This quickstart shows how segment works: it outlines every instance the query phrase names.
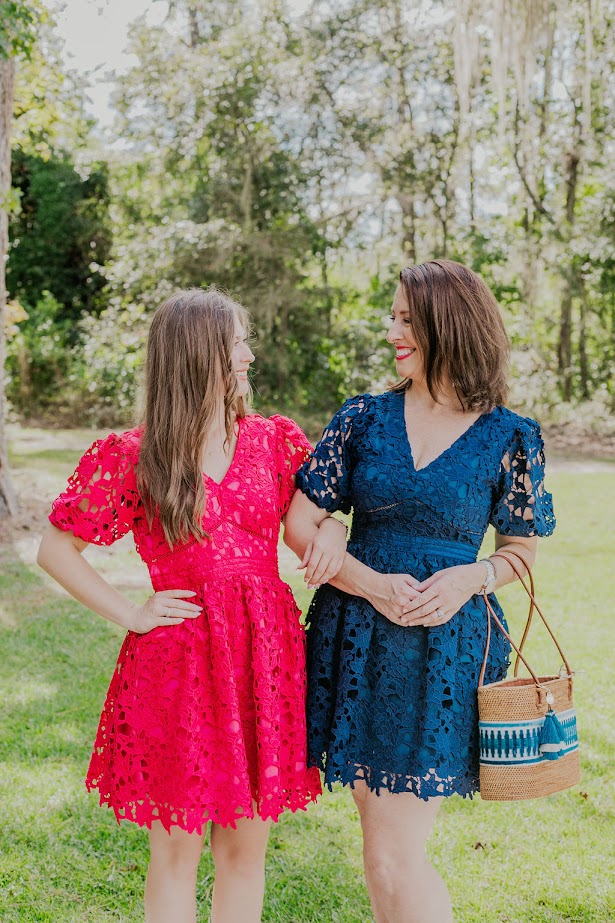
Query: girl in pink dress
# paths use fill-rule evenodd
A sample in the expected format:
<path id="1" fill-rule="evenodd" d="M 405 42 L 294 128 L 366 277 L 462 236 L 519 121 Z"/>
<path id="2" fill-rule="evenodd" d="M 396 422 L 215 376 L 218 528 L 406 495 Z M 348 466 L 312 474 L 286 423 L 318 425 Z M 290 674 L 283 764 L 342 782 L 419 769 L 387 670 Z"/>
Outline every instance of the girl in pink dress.
<path id="1" fill-rule="evenodd" d="M 278 575 L 277 546 L 280 525 L 295 490 L 294 475 L 312 448 L 295 422 L 279 415 L 268 419 L 247 412 L 248 369 L 254 358 L 247 342 L 248 318 L 244 309 L 216 290 L 177 292 L 157 310 L 151 326 L 146 367 L 146 402 L 143 426 L 96 442 L 88 449 L 53 508 L 39 553 L 38 563 L 81 603 L 128 630 L 102 713 L 86 783 L 118 817 L 148 827 L 151 852 L 145 894 L 147 923 L 193 923 L 196 919 L 196 877 L 206 824 L 211 821 L 211 845 L 216 871 L 211 923 L 256 923 L 261 917 L 264 888 L 264 859 L 270 823 L 284 811 L 302 809 L 320 793 L 319 771 L 306 765 L 304 632 L 291 591 Z M 87 544 L 109 545 L 130 531 L 150 573 L 154 594 L 137 606 L 113 588 L 80 555 Z M 303 561 L 314 584 L 327 581 L 340 569 L 345 549 L 344 526 L 328 519 Z"/>

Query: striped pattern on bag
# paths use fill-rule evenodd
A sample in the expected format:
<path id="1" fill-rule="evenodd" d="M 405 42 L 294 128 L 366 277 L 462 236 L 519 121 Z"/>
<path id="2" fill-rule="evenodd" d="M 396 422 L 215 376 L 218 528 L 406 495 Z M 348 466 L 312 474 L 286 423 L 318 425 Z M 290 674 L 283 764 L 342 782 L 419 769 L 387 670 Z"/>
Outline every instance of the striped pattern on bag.
<path id="1" fill-rule="evenodd" d="M 560 744 L 540 743 L 541 732 L 545 723 L 545 716 L 533 720 L 513 721 L 479 721 L 480 763 L 490 765 L 517 765 L 537 763 L 544 759 L 560 758 L 578 748 L 576 712 L 571 708 L 556 715 L 565 732 L 565 741 Z"/>

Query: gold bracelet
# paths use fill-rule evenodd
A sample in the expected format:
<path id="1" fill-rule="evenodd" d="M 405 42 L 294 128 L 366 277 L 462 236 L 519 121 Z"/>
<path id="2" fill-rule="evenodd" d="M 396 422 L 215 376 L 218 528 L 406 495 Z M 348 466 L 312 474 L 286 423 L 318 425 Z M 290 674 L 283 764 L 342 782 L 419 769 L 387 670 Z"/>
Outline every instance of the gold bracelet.
<path id="1" fill-rule="evenodd" d="M 345 530 L 346 539 L 347 539 L 349 530 L 347 524 L 342 521 L 343 520 L 338 519 L 332 515 L 331 515 L 326 518 L 340 524 Z"/>

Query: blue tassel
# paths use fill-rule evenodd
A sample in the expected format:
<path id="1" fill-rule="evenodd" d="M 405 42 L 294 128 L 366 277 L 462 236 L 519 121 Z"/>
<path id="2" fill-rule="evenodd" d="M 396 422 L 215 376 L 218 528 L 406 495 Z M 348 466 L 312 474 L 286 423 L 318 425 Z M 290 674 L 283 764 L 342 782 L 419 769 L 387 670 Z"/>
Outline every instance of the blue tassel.
<path id="1" fill-rule="evenodd" d="M 540 732 L 539 743 L 539 749 L 541 754 L 545 759 L 552 760 L 557 760 L 562 754 L 566 747 L 566 733 L 561 723 L 553 710 L 550 707 L 545 716 L 545 720 Z"/>

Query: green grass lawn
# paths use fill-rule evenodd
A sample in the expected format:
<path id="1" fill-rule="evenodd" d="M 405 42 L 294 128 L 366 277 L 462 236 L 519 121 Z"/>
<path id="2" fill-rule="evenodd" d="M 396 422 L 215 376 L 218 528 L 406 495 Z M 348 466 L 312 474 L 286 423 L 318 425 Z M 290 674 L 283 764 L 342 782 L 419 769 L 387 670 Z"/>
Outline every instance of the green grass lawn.
<path id="1" fill-rule="evenodd" d="M 2 923 L 140 921 L 142 890 L 147 861 L 146 834 L 132 825 L 117 826 L 111 814 L 85 793 L 83 782 L 99 712 L 120 644 L 120 632 L 57 591 L 33 563 L 37 531 L 25 529 L 13 542 L 0 546 L 0 918 Z M 615 595 L 615 465 L 611 471 L 578 474 L 555 471 L 550 478 L 560 525 L 554 537 L 542 543 L 537 571 L 538 586 L 567 653 L 580 671 L 575 689 L 582 748 L 583 779 L 579 788 L 536 802 L 498 804 L 452 798 L 445 803 L 430 843 L 430 855 L 450 888 L 458 923 L 612 923 L 615 919 L 615 692 L 613 606 Z M 372 920 L 362 876 L 360 832 L 350 793 L 337 789 L 305 813 L 284 817 L 273 829 L 268 857 L 268 881 L 264 920 L 268 923 L 361 923 Z M 26 431 L 15 432 L 13 462 L 18 468 L 18 486 L 45 505 L 67 476 L 88 436 L 47 437 L 43 446 Z M 126 540 L 109 550 L 95 550 L 92 558 L 117 585 L 136 598 L 143 596 L 144 567 Z M 202 921 L 206 921 L 213 869 L 209 851 L 204 851 L 199 882 Z M 540 669 L 559 667 L 557 658 L 540 632 L 528 647 Z M 514 627 L 522 623 L 522 601 L 518 588 L 509 587 L 499 595 Z M 308 601 L 291 554 L 282 554 L 282 569 L 304 609 Z"/>

